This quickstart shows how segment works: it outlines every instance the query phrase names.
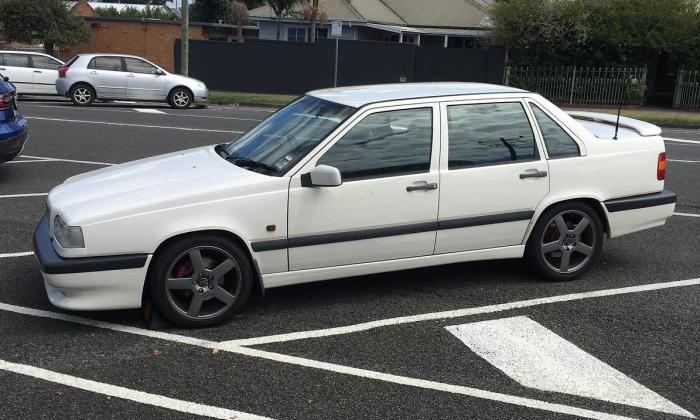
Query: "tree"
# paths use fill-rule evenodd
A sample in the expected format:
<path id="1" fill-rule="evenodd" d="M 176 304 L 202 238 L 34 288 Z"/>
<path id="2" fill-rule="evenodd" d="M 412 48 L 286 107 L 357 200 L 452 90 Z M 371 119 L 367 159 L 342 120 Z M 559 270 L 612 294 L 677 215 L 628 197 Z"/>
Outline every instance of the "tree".
<path id="1" fill-rule="evenodd" d="M 326 13 L 320 9 L 319 4 L 319 0 L 305 0 L 303 11 L 304 19 L 310 21 L 310 42 L 315 44 L 316 40 L 316 31 L 317 23 L 322 26 L 325 26 L 327 18 Z"/>
<path id="2" fill-rule="evenodd" d="M 0 23 L 5 29 L 5 37 L 7 41 L 27 43 L 43 42 L 46 53 L 52 54 L 57 43 L 70 46 L 88 42 L 90 38 L 90 34 L 83 19 L 73 14 L 61 0 L 0 0 Z"/>
<path id="3" fill-rule="evenodd" d="M 230 7 L 231 13 L 231 20 L 236 23 L 238 28 L 237 32 L 237 43 L 244 43 L 243 31 L 243 27 L 244 23 L 248 20 L 249 14 L 248 9 L 245 3 L 239 0 L 233 0 Z"/>
<path id="4" fill-rule="evenodd" d="M 281 34 L 282 20 L 297 4 L 301 2 L 301 0 L 266 0 L 267 3 L 272 9 L 275 14 L 277 23 L 277 40 L 281 40 Z"/>
<path id="5" fill-rule="evenodd" d="M 231 23 L 230 0 L 196 0 L 192 6 L 191 15 L 191 20 L 201 22 L 212 22 L 217 23 L 220 21 L 223 23 Z"/>

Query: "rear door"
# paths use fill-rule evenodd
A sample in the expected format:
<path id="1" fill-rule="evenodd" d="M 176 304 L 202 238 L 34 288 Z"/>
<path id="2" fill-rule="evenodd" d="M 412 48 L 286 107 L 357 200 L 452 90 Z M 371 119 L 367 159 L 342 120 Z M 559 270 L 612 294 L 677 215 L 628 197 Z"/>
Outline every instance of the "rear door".
<path id="1" fill-rule="evenodd" d="M 126 89 L 126 74 L 121 57 L 113 56 L 99 56 L 91 59 L 88 65 L 87 73 L 89 81 L 96 90 L 97 96 L 101 98 L 124 98 Z"/>
<path id="2" fill-rule="evenodd" d="M 17 92 L 22 94 L 33 93 L 33 83 L 32 85 L 33 71 L 30 62 L 29 54 L 23 53 L 10 53 L 6 52 L 1 54 L 0 55 L 0 71 L 4 76 L 9 77 L 10 81 L 15 85 Z"/>
<path id="3" fill-rule="evenodd" d="M 148 100 L 163 100 L 165 97 L 165 77 L 157 74 L 157 68 L 151 64 L 143 60 L 135 58 L 125 57 L 124 59 L 126 66 L 126 97 L 131 99 Z"/>
<path id="4" fill-rule="evenodd" d="M 446 253 L 518 245 L 522 243 L 527 228 L 538 205 L 549 192 L 549 178 L 547 162 L 544 157 L 543 149 L 533 129 L 531 114 L 521 99 L 468 102 L 442 103 L 442 130 L 441 177 L 438 230 L 436 244 L 436 253 Z"/>
<path id="5" fill-rule="evenodd" d="M 57 94 L 55 83 L 58 76 L 58 70 L 63 64 L 63 63 L 53 58 L 41 55 L 31 55 L 32 69 L 33 67 L 32 78 L 33 92 L 41 94 Z"/>

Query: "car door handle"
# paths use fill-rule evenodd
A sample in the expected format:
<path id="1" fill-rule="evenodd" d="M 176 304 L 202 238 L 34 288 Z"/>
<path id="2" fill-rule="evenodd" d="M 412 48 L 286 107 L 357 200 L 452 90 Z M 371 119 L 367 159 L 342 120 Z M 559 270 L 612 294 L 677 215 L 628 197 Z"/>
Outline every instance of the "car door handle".
<path id="1" fill-rule="evenodd" d="M 437 183 L 429 183 L 422 181 L 425 182 L 421 185 L 413 185 L 406 187 L 406 191 L 410 192 L 415 191 L 423 190 L 424 191 L 435 190 L 439 187 Z"/>
<path id="2" fill-rule="evenodd" d="M 42 73 L 42 71 L 38 70 L 34 70 L 34 73 Z"/>
<path id="3" fill-rule="evenodd" d="M 533 178 L 542 178 L 547 176 L 547 171 L 531 170 L 528 171 L 523 173 L 519 174 L 520 179 Z"/>
<path id="4" fill-rule="evenodd" d="M 127 74 L 127 77 L 132 78 L 136 77 L 133 75 L 135 74 Z"/>
<path id="5" fill-rule="evenodd" d="M 98 72 L 96 71 L 92 71 L 88 73 L 94 75 L 98 74 Z"/>
<path id="6" fill-rule="evenodd" d="M 6 71 L 6 68 L 0 68 L 1 71 Z"/>

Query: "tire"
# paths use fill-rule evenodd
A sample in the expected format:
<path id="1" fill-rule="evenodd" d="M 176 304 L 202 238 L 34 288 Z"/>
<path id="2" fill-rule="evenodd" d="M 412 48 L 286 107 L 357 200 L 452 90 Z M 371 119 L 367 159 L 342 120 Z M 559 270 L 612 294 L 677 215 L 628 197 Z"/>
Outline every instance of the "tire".
<path id="1" fill-rule="evenodd" d="M 88 106 L 92 105 L 96 97 L 95 91 L 90 85 L 86 84 L 76 84 L 70 89 L 69 96 L 74 105 L 81 106 Z"/>
<path id="2" fill-rule="evenodd" d="M 189 236 L 169 244 L 156 255 L 149 278 L 149 291 L 153 303 L 162 315 L 177 325 L 190 328 L 207 327 L 220 324 L 228 320 L 245 306 L 250 296 L 254 280 L 252 267 L 247 255 L 236 243 L 224 237 L 211 234 L 203 234 L 198 236 Z"/>
<path id="3" fill-rule="evenodd" d="M 183 87 L 175 87 L 170 93 L 168 97 L 168 102 L 171 107 L 175 109 L 185 109 L 189 108 L 192 104 L 194 100 L 193 94 L 187 89 Z"/>
<path id="4" fill-rule="evenodd" d="M 526 249 L 526 259 L 533 270 L 547 279 L 553 281 L 566 281 L 575 279 L 586 273 L 595 262 L 600 254 L 603 244 L 604 226 L 597 212 L 587 204 L 576 202 L 570 202 L 553 206 L 544 212 L 539 218 L 529 238 Z"/>

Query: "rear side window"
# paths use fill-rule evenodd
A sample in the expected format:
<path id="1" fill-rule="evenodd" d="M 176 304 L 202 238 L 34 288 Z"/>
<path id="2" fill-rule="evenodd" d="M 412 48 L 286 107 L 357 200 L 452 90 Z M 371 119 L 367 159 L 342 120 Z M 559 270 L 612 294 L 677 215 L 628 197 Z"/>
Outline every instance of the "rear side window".
<path id="1" fill-rule="evenodd" d="M 34 68 L 42 69 L 57 70 L 62 64 L 58 61 L 48 57 L 42 56 L 32 56 L 32 62 Z"/>
<path id="2" fill-rule="evenodd" d="M 339 169 L 344 181 L 429 172 L 432 143 L 432 108 L 421 108 L 374 113 L 368 116 L 358 123 L 326 152 L 317 163 L 333 166 Z"/>
<path id="3" fill-rule="evenodd" d="M 565 157 L 580 156 L 580 149 L 576 142 L 550 117 L 536 105 L 531 104 L 531 108 L 534 114 L 545 142 L 548 154 L 550 158 Z"/>
<path id="4" fill-rule="evenodd" d="M 90 62 L 88 68 L 98 70 L 119 71 L 123 71 L 122 65 L 122 61 L 120 57 L 94 57 Z"/>
<path id="5" fill-rule="evenodd" d="M 481 165 L 499 164 L 539 159 L 539 155 L 532 128 L 522 105 L 518 103 L 500 103 L 457 105 L 447 107 L 448 129 L 449 140 L 448 163 L 449 170 Z"/>
<path id="6" fill-rule="evenodd" d="M 152 65 L 142 60 L 137 59 L 133 58 L 124 58 L 127 67 L 127 71 L 132 73 L 151 74 L 156 74 L 156 68 Z"/>
<path id="7" fill-rule="evenodd" d="M 29 62 L 29 56 L 25 54 L 3 54 L 4 60 L 3 64 L 7 66 L 22 67 L 30 67 Z"/>

